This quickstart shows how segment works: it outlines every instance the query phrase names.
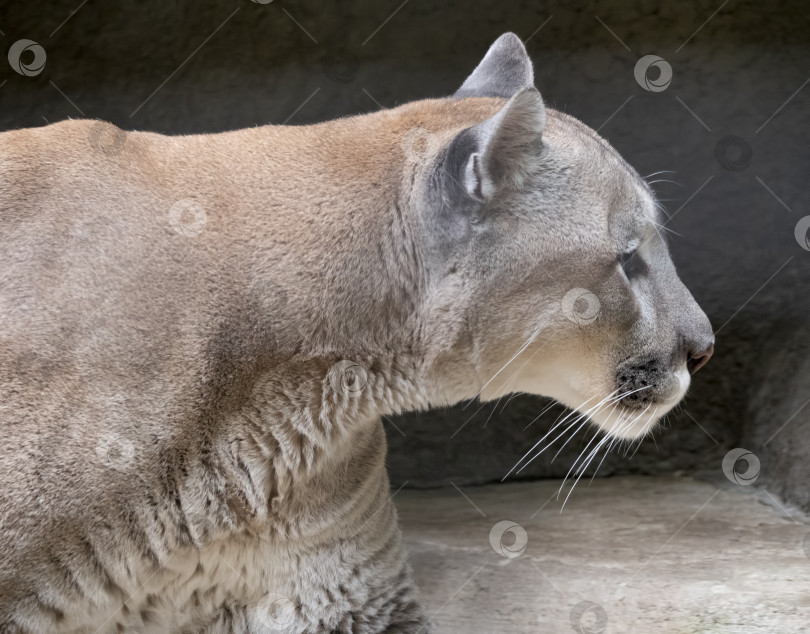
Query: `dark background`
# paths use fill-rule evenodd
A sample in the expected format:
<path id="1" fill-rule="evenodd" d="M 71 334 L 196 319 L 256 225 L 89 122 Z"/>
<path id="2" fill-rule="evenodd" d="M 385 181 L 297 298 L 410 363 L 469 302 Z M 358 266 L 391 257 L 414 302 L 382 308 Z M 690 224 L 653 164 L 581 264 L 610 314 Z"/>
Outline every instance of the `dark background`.
<path id="1" fill-rule="evenodd" d="M 0 129 L 35 126 L 71 117 L 102 118 L 127 129 L 150 130 L 172 134 L 210 132 L 273 123 L 303 124 L 453 93 L 499 34 L 512 30 L 522 37 L 535 64 L 536 83 L 549 106 L 565 111 L 600 131 L 643 175 L 671 169 L 655 187 L 673 218 L 671 248 L 682 277 L 718 331 L 715 358 L 696 378 L 687 401 L 668 417 L 666 427 L 644 442 L 632 459 L 618 452 L 607 459 L 599 474 L 719 471 L 723 456 L 731 447 L 746 447 L 761 460 L 761 484 L 810 510 L 810 329 L 808 325 L 810 256 L 793 235 L 797 221 L 810 213 L 807 183 L 810 172 L 810 34 L 810 10 L 803 1 L 770 3 L 736 0 L 689 0 L 660 6 L 655 2 L 611 0 L 540 2 L 397 0 L 393 2 L 240 1 L 203 2 L 151 1 L 124 6 L 93 0 L 38 2 L 5 2 L 0 9 L 0 39 L 5 55 L 17 39 L 33 39 L 47 50 L 46 67 L 30 78 L 15 73 L 5 59 L 0 59 Z M 547 403 L 541 398 L 517 397 L 507 402 L 469 405 L 386 421 L 394 486 L 462 485 L 500 479 L 551 424 L 561 410 L 556 406 L 527 428 Z M 673 82 L 662 92 L 644 91 L 632 73 L 637 60 L 648 53 L 662 57 L 673 67 Z M 520 475 L 524 477 L 562 477 L 586 441 L 576 438 L 552 464 L 545 454 Z"/>

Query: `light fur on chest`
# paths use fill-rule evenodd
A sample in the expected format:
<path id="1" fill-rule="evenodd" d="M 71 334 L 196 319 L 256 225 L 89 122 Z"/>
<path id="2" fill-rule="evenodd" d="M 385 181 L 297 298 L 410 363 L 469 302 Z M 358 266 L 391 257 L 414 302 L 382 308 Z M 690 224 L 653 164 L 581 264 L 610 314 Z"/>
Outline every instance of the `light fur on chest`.
<path id="1" fill-rule="evenodd" d="M 158 573 L 145 567 L 133 576 L 138 589 L 118 609 L 99 610 L 81 631 L 189 632 L 193 631 L 266 632 L 377 631 L 388 623 L 400 592 L 408 602 L 407 570 L 390 501 L 387 497 L 387 480 L 382 477 L 365 515 L 367 519 L 358 525 L 358 535 L 349 535 L 303 545 L 279 544 L 258 535 L 245 535 L 225 540 L 201 550 L 190 550 L 172 555 Z"/>
<path id="2" fill-rule="evenodd" d="M 230 533 L 211 525 L 210 516 L 191 533 L 220 534 L 198 547 L 192 544 L 178 548 L 179 539 L 169 527 L 165 509 L 158 509 L 150 521 L 147 513 L 139 530 L 150 534 L 150 547 L 159 561 L 150 561 L 132 541 L 122 538 L 119 551 L 100 552 L 93 561 L 98 573 L 96 584 L 83 577 L 87 565 L 72 572 L 84 592 L 56 619 L 45 611 L 33 612 L 28 623 L 31 631 L 77 632 L 315 632 L 377 632 L 409 610 L 418 615 L 383 462 L 385 447 L 380 421 L 355 437 L 359 449 L 349 459 L 356 463 L 359 470 L 348 483 L 342 476 L 340 463 L 310 479 L 308 490 L 293 487 L 285 493 L 290 503 L 274 513 L 271 500 L 265 513 L 256 513 L 257 519 Z M 348 495 L 338 498 L 328 483 L 346 490 Z M 298 504 L 305 498 L 308 511 L 302 513 Z M 202 518 L 188 515 L 189 525 Z M 252 466 L 249 458 L 244 458 L 247 469 Z"/>

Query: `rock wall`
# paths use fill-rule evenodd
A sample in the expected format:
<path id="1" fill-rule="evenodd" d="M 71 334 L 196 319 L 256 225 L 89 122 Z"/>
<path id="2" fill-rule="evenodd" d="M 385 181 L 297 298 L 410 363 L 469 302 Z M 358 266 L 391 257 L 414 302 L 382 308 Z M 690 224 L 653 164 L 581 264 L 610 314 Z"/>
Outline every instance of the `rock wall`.
<path id="1" fill-rule="evenodd" d="M 683 279 L 706 310 L 718 332 L 715 358 L 697 377 L 689 396 L 653 440 L 644 441 L 634 456 L 610 455 L 599 474 L 718 469 L 727 450 L 740 445 L 759 456 L 762 483 L 809 508 L 810 405 L 807 315 L 810 308 L 810 246 L 795 236 L 797 223 L 810 212 L 807 188 L 810 148 L 808 65 L 810 14 L 802 2 L 688 0 L 661 7 L 650 1 L 462 2 L 456 0 L 371 3 L 268 0 L 234 2 L 151 0 L 128 7 L 60 0 L 49 3 L 11 0 L 0 6 L 0 40 L 6 53 L 22 38 L 42 46 L 48 59 L 40 72 L 32 49 L 18 57 L 29 68 L 28 77 L 0 59 L 0 130 L 83 116 L 107 119 L 126 129 L 148 129 L 173 134 L 216 131 L 272 123 L 303 124 L 453 92 L 500 33 L 513 30 L 523 38 L 536 66 L 536 83 L 549 105 L 576 116 L 602 133 L 643 175 L 666 170 L 655 187 L 673 217 L 671 249 Z M 540 398 L 518 397 L 512 400 L 399 417 L 388 422 L 392 480 L 414 486 L 499 480 L 561 413 L 556 406 L 532 423 L 547 404 Z M 519 474 L 528 478 L 564 475 L 584 442 L 575 438 L 553 463 L 545 456 Z M 645 71 L 633 72 L 646 54 L 663 58 Z"/>

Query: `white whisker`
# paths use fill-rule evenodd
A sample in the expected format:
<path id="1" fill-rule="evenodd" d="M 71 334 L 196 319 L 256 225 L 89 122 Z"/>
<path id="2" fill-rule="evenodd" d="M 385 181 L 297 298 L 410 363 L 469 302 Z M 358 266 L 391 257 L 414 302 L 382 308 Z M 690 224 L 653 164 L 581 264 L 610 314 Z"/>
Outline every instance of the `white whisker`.
<path id="1" fill-rule="evenodd" d="M 503 395 L 497 399 L 493 408 L 486 420 L 483 426 L 483 428 L 485 428 L 497 409 L 498 405 L 503 397 Z"/>
<path id="2" fill-rule="evenodd" d="M 582 421 L 577 428 L 555 453 L 550 462 L 553 463 L 568 443 L 578 434 L 580 430 L 590 422 L 588 417 L 584 414 L 577 418 L 577 421 Z"/>
<path id="3" fill-rule="evenodd" d="M 666 208 L 662 203 L 673 199 L 657 199 L 654 201 L 657 208 L 669 219 L 672 217 Z"/>
<path id="4" fill-rule="evenodd" d="M 651 223 L 657 231 L 660 230 L 679 237 L 683 237 L 681 234 L 666 226 L 651 220 Z M 661 237 L 660 233 L 657 234 Z"/>
<path id="5" fill-rule="evenodd" d="M 557 499 L 558 499 L 574 467 L 580 460 L 587 450 L 590 445 L 598 436 L 596 433 L 581 452 L 564 478 L 557 493 Z M 606 442 L 610 439 L 610 436 L 605 435 L 588 455 L 588 459 L 592 453 L 596 451 Z"/>
<path id="6" fill-rule="evenodd" d="M 574 482 L 565 499 L 561 508 L 560 513 L 563 510 L 574 489 L 589 465 L 597 454 L 595 449 L 585 464 L 581 467 L 580 472 L 577 478 Z M 634 418 L 627 428 L 632 428 L 641 417 L 646 414 L 650 406 L 648 405 L 638 416 Z M 606 437 L 602 442 L 603 442 L 608 438 Z"/>
<path id="7" fill-rule="evenodd" d="M 517 472 L 518 474 L 542 454 L 547 449 L 551 447 L 558 440 L 576 425 L 579 421 L 583 421 L 563 446 L 564 447 L 588 421 L 588 417 L 599 408 L 603 405 L 605 401 L 612 397 L 612 393 L 584 412 L 579 414 L 560 434 L 551 441 L 542 449 L 529 459 Z M 552 460 L 558 455 L 561 448 Z M 573 413 L 577 413 L 576 409 Z"/>
<path id="8" fill-rule="evenodd" d="M 611 440 L 611 444 L 615 438 L 614 434 L 617 434 L 622 431 L 628 426 L 626 424 L 629 416 L 624 413 L 622 413 L 617 421 L 614 422 L 603 438 L 587 457 L 576 471 L 577 474 L 581 475 L 589 462 L 593 454 L 597 453 L 600 447 L 603 446 L 606 441 Z"/>
<path id="9" fill-rule="evenodd" d="M 539 325 L 535 331 L 512 357 L 508 360 L 506 364 L 491 377 L 481 388 L 478 394 L 479 396 L 488 385 L 525 350 L 531 345 L 542 330 L 543 326 Z"/>
<path id="10" fill-rule="evenodd" d="M 571 410 L 568 414 L 563 417 L 559 422 L 555 422 L 542 438 L 535 443 L 518 461 L 502 479 L 502 481 L 506 479 L 541 443 L 552 433 L 569 418 L 577 413 L 577 410 Z M 584 406 L 595 397 L 591 397 L 585 401 L 580 406 L 580 408 Z M 565 413 L 564 411 L 560 416 Z"/>
<path id="11" fill-rule="evenodd" d="M 540 414 L 533 419 L 527 426 L 523 428 L 523 432 L 524 431 L 533 424 L 548 411 L 552 407 L 557 403 L 553 399 L 540 413 Z"/>
<path id="12" fill-rule="evenodd" d="M 544 341 L 543 344 L 536 348 L 512 374 L 504 383 L 503 389 L 508 392 L 511 385 L 518 376 L 520 372 L 527 364 L 531 362 L 538 353 L 545 348 L 547 341 Z M 513 358 L 509 363 L 510 363 L 515 359 Z M 515 356 L 519 356 L 520 352 L 519 353 Z"/>
<path id="13" fill-rule="evenodd" d="M 470 423 L 475 416 L 484 408 L 487 402 L 483 402 L 479 407 L 456 431 L 450 436 L 451 439 L 455 437 L 466 425 Z"/>
<path id="14" fill-rule="evenodd" d="M 569 431 L 581 420 L 590 416 L 601 406 L 613 399 L 621 399 L 629 395 L 643 390 L 648 389 L 653 386 L 643 386 L 643 387 L 628 391 L 619 395 L 615 395 L 616 389 L 596 404 L 583 413 L 579 411 L 590 401 L 596 397 L 591 397 L 584 402 L 577 408 L 568 413 L 563 419 L 553 425 L 551 429 L 525 453 L 501 480 L 502 482 L 518 469 L 516 473 L 520 473 L 524 468 L 530 464 L 555 442 Z M 522 466 L 520 466 L 528 456 L 537 449 L 549 435 L 553 433 L 556 429 L 574 415 L 578 415 L 575 419 L 569 423 L 567 427 L 541 450 L 536 453 Z M 579 427 L 572 436 L 579 432 Z"/>
<path id="15" fill-rule="evenodd" d="M 602 458 L 596 468 L 589 481 L 588 486 L 592 483 L 596 475 L 600 469 L 606 458 L 609 454 L 615 442 L 615 438 L 612 438 Z"/>
<path id="16" fill-rule="evenodd" d="M 558 492 L 558 497 L 564 486 L 566 481 L 581 459 L 585 452 L 594 440 L 599 436 L 597 432 L 591 439 L 571 466 L 565 476 Z M 628 392 L 615 396 L 612 400 L 613 402 L 609 416 L 612 415 L 622 398 L 623 398 L 634 391 L 628 391 Z M 612 424 L 610 429 L 606 433 L 605 439 L 610 438 L 615 428 L 617 428 L 617 423 Z M 600 441 L 597 446 L 597 449 L 601 446 L 604 441 Z"/>
<path id="17" fill-rule="evenodd" d="M 601 467 L 608 454 L 609 454 L 618 438 L 611 433 L 612 438 L 599 464 L 591 477 L 589 482 L 589 486 L 593 481 L 597 473 Z M 619 422 L 625 421 L 630 416 L 626 416 L 626 413 L 622 413 L 619 418 Z M 617 432 L 622 429 L 621 425 L 617 428 Z"/>
<path id="18" fill-rule="evenodd" d="M 524 392 L 513 392 L 506 401 L 501 409 L 501 413 L 502 415 L 505 409 L 508 405 L 511 400 L 520 395 L 525 394 Z"/>
<path id="19" fill-rule="evenodd" d="M 644 177 L 643 178 L 646 182 L 646 179 L 662 174 L 666 173 L 670 173 L 674 174 L 678 172 L 671 170 L 661 170 L 656 172 L 655 172 Z"/>

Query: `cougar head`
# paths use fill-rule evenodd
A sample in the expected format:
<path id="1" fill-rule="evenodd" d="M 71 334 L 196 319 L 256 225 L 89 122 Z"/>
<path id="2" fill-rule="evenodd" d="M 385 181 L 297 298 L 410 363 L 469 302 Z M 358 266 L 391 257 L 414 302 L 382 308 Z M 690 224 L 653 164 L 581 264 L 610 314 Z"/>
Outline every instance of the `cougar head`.
<path id="1" fill-rule="evenodd" d="M 597 133 L 574 118 L 546 108 L 533 82 L 533 66 L 521 41 L 513 33 L 501 36 L 452 98 L 458 102 L 491 102 L 493 115 L 444 139 L 421 175 L 420 215 L 427 235 L 435 328 L 448 332 L 447 323 L 460 324 L 444 379 L 452 400 L 478 395 L 487 400 L 518 391 L 551 397 L 583 414 L 614 437 L 634 438 L 644 434 L 686 394 L 692 374 L 712 355 L 714 336 L 708 319 L 676 274 L 661 225 L 666 222 L 647 183 Z M 462 385 L 476 387 L 465 394 Z"/>

